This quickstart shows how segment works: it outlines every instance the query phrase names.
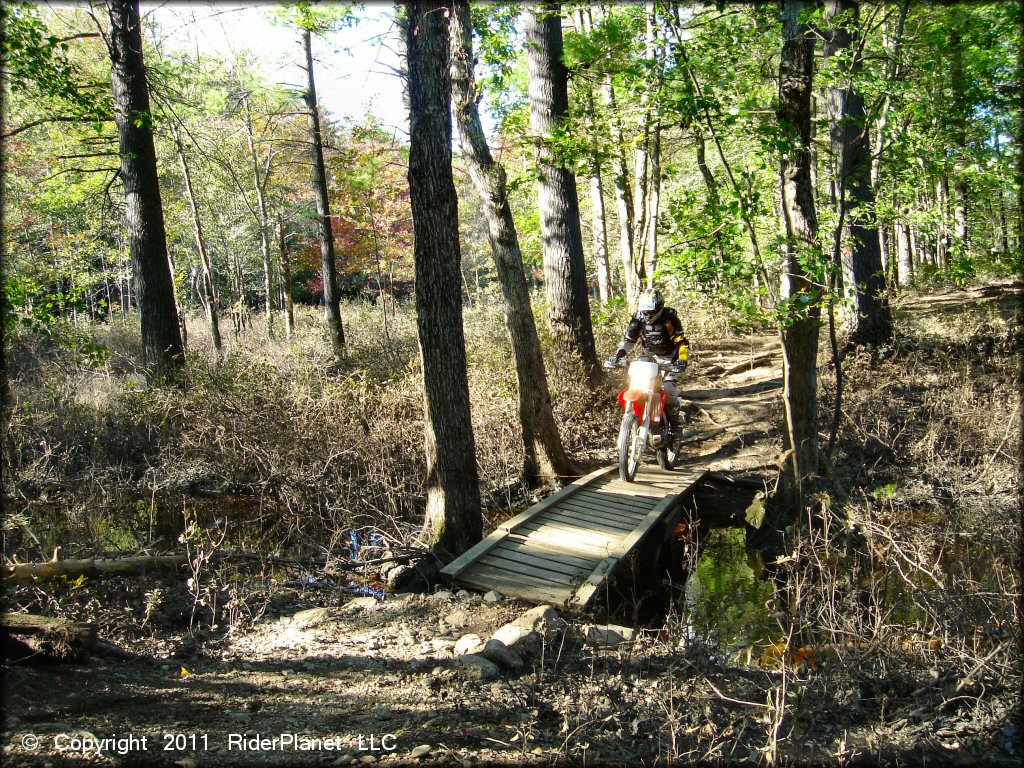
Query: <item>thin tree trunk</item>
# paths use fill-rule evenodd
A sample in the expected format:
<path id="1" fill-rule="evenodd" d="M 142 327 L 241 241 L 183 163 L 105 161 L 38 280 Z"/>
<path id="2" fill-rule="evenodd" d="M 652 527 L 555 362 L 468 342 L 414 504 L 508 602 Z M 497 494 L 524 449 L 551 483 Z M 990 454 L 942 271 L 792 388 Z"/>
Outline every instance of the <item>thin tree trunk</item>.
<path id="1" fill-rule="evenodd" d="M 266 198 L 266 185 L 270 177 L 273 152 L 268 153 L 265 166 L 261 171 L 259 158 L 256 150 L 254 129 L 248 96 L 244 96 L 242 101 L 245 112 L 245 121 L 247 144 L 251 162 L 253 187 L 257 202 L 256 213 L 259 232 L 264 280 L 263 293 L 265 300 L 265 317 L 268 336 L 274 338 L 272 287 L 270 231 L 270 223 Z"/>
<path id="2" fill-rule="evenodd" d="M 290 264 L 290 256 L 288 251 L 285 230 L 282 218 L 278 216 L 277 225 L 283 296 L 284 301 L 286 336 L 290 338 L 295 329 L 294 306 Z"/>
<path id="3" fill-rule="evenodd" d="M 552 144 L 553 138 L 568 116 L 568 74 L 562 58 L 562 34 L 559 2 L 543 2 L 532 6 L 526 17 L 527 51 L 532 132 L 538 145 L 540 173 L 539 188 L 539 204 L 544 250 L 545 281 L 549 307 L 549 319 L 556 341 L 572 356 L 580 360 L 589 378 L 598 375 L 598 365 L 590 314 L 576 180 Z"/>
<path id="4" fill-rule="evenodd" d="M 897 263 L 897 282 L 900 287 L 906 287 L 910 285 L 913 277 L 912 254 L 908 228 L 902 219 L 895 222 L 898 258 Z"/>
<path id="5" fill-rule="evenodd" d="M 177 128 L 172 121 L 170 128 L 182 169 L 183 177 L 193 219 L 193 231 L 196 241 L 200 264 L 200 279 L 202 286 L 201 295 L 216 355 L 218 359 L 222 354 L 222 340 L 219 327 L 217 300 L 212 274 L 212 269 L 190 171 L 182 142 Z"/>
<path id="6" fill-rule="evenodd" d="M 317 235 L 321 250 L 323 293 L 329 335 L 335 360 L 340 360 L 344 352 L 345 338 L 340 309 L 340 292 L 338 286 L 326 170 L 323 153 L 323 141 L 315 85 L 310 30 L 304 29 L 302 33 L 306 60 L 307 84 L 305 99 L 309 117 L 309 126 L 312 160 L 312 182 L 316 199 L 317 215 Z"/>
<path id="7" fill-rule="evenodd" d="M 660 209 L 661 163 L 661 126 L 660 121 L 655 121 L 651 131 L 650 150 L 650 171 L 646 228 L 647 232 L 646 241 L 646 253 L 645 272 L 648 277 L 649 284 L 653 286 L 655 271 L 657 264 L 658 233 L 657 226 Z"/>
<path id="8" fill-rule="evenodd" d="M 705 184 L 707 190 L 709 207 L 714 211 L 716 220 L 720 219 L 721 201 L 717 182 L 707 163 L 706 156 L 706 142 L 701 127 L 695 123 L 692 126 L 695 144 L 697 165 Z M 716 227 L 713 236 L 715 243 L 715 261 L 718 266 L 724 266 L 727 256 L 723 234 L 720 227 Z M 718 282 L 717 268 L 713 280 L 713 286 L 717 288 Z"/>
<path id="9" fill-rule="evenodd" d="M 780 480 L 780 496 L 787 513 L 798 515 L 805 508 L 807 483 L 818 474 L 819 458 L 817 419 L 817 371 L 816 367 L 820 310 L 820 291 L 812 282 L 801 263 L 805 259 L 816 260 L 820 258 L 813 187 L 811 181 L 811 104 L 814 40 L 806 24 L 798 21 L 807 9 L 804 0 L 784 0 L 782 8 L 782 51 L 779 69 L 779 99 L 778 118 L 781 130 L 790 140 L 790 149 L 782 158 L 781 173 L 782 224 L 786 239 L 787 296 L 804 299 L 805 307 L 797 300 L 795 316 L 782 329 L 783 353 L 783 393 L 786 421 L 782 445 L 788 458 Z"/>
<path id="10" fill-rule="evenodd" d="M 143 363 L 151 375 L 170 374 L 182 364 L 184 355 L 167 246 L 152 127 L 152 121 L 142 48 L 142 39 L 138 0 L 109 0 L 108 10 L 110 22 L 109 54 L 112 62 L 111 81 L 121 163 L 120 175 L 124 186 L 126 202 L 125 221 L 131 255 L 137 301 L 140 310 Z"/>
<path id="11" fill-rule="evenodd" d="M 484 204 L 490 243 L 505 303 L 506 321 L 512 344 L 518 381 L 519 413 L 524 445 L 524 479 L 530 484 L 541 474 L 567 476 L 575 470 L 564 451 L 554 416 L 544 363 L 532 308 L 514 221 L 508 200 L 504 167 L 494 161 L 485 138 L 477 106 L 469 5 L 467 0 L 457 0 L 451 20 L 452 80 L 456 119 L 472 180 Z"/>
<path id="12" fill-rule="evenodd" d="M 409 183 L 413 219 L 417 325 L 422 363 L 424 388 L 427 472 L 427 504 L 422 540 L 444 562 L 449 562 L 482 539 L 482 517 L 474 438 L 471 422 L 460 285 L 461 275 L 457 201 L 451 166 L 451 87 L 448 15 L 444 2 L 419 2 L 407 1 L 406 44 L 410 117 Z"/>
<path id="13" fill-rule="evenodd" d="M 602 172 L 600 156 L 600 139 L 598 135 L 595 104 L 592 90 L 585 89 L 586 128 L 591 141 L 592 148 L 589 157 L 589 181 L 593 218 L 594 257 L 600 305 L 607 304 L 611 294 L 611 280 L 608 257 L 607 227 L 602 189 Z M 580 31 L 587 32 L 592 25 L 587 23 L 590 9 L 579 9 L 578 16 Z"/>
<path id="14" fill-rule="evenodd" d="M 650 154 L 652 138 L 652 111 L 649 94 L 651 87 L 649 82 L 642 92 L 640 104 L 642 125 L 634 153 L 634 176 L 633 213 L 634 249 L 632 267 L 639 291 L 652 285 L 653 275 L 647 271 L 647 261 L 650 214 L 648 209 L 651 202 L 649 196 L 652 188 L 650 174 Z M 645 0 L 646 35 L 645 56 L 647 62 L 653 62 L 655 58 L 654 27 L 653 21 L 654 9 L 654 0 Z"/>
<path id="15" fill-rule="evenodd" d="M 610 77 L 607 73 L 603 78 L 602 90 L 609 115 L 609 124 L 615 160 L 613 178 L 619 226 L 619 243 L 625 293 L 631 307 L 635 304 L 640 292 L 632 267 L 633 237 L 632 221 L 633 217 L 633 208 L 632 197 L 629 189 L 628 172 L 625 151 L 614 90 Z"/>

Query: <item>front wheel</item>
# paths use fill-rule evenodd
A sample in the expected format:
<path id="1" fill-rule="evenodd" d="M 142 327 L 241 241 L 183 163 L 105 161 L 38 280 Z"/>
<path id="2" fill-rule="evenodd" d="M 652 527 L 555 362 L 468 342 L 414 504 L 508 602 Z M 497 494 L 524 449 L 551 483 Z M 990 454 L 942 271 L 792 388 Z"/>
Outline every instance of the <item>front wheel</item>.
<path id="1" fill-rule="evenodd" d="M 638 418 L 634 412 L 630 411 L 624 414 L 622 419 L 618 443 L 619 461 L 619 476 L 625 482 L 632 482 L 635 477 L 644 447 L 640 441 L 640 427 Z"/>

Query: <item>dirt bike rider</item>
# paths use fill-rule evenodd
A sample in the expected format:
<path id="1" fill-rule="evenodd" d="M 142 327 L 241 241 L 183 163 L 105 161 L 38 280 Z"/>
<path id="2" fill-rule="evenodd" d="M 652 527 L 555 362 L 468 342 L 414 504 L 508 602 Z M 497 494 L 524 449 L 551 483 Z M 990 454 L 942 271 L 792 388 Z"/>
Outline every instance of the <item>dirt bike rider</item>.
<path id="1" fill-rule="evenodd" d="M 673 308 L 665 306 L 661 293 L 655 289 L 648 289 L 640 297 L 637 311 L 630 320 L 621 343 L 613 355 L 606 360 L 604 368 L 611 369 L 632 350 L 638 341 L 642 342 L 644 352 L 660 364 L 674 366 L 665 373 L 663 387 L 666 397 L 666 410 L 670 426 L 677 439 L 681 429 L 678 392 L 675 385 L 678 374 L 684 370 L 687 364 L 689 343 L 682 331 L 682 324 L 677 313 Z"/>

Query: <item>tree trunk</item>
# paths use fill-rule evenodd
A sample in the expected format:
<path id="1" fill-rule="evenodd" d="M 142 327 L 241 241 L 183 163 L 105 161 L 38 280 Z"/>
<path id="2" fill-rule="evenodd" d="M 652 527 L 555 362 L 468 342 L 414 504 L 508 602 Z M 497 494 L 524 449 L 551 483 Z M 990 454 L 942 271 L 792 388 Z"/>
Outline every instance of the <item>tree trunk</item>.
<path id="1" fill-rule="evenodd" d="M 786 420 L 783 443 L 786 460 L 780 483 L 780 499 L 788 514 L 799 515 L 808 500 L 806 493 L 808 481 L 818 473 L 819 460 L 817 418 L 817 373 L 816 366 L 821 295 L 803 268 L 803 260 L 814 263 L 820 259 L 813 187 L 811 181 L 811 104 L 814 39 L 807 25 L 798 20 L 807 9 L 804 0 L 784 0 L 782 8 L 782 51 L 779 69 L 779 100 L 778 117 L 780 128 L 789 141 L 789 148 L 781 163 L 782 222 L 786 240 L 787 293 L 794 308 L 792 320 L 782 328 L 784 401 Z"/>
<path id="2" fill-rule="evenodd" d="M 462 312 L 458 207 L 451 166 L 451 89 L 449 31 L 445 1 L 407 2 L 406 46 L 410 116 L 409 182 L 414 231 L 415 298 L 424 387 L 427 473 L 427 505 L 422 539 L 444 563 L 449 562 L 482 539 L 482 519 L 478 476 L 470 409 Z"/>
<path id="3" fill-rule="evenodd" d="M 593 377 L 599 371 L 591 322 L 576 182 L 575 177 L 560 158 L 552 139 L 568 117 L 568 74 L 562 58 L 562 34 L 559 2 L 543 2 L 532 6 L 526 17 L 527 49 L 531 129 L 538 146 L 540 174 L 538 201 L 544 245 L 544 270 L 550 322 L 555 339 L 569 354 L 581 360 L 588 376 Z"/>
<path id="4" fill-rule="evenodd" d="M 171 131 L 181 165 L 186 192 L 189 202 L 193 220 L 193 231 L 199 255 L 202 288 L 200 292 L 206 315 L 216 355 L 219 359 L 223 352 L 218 317 L 217 298 L 212 276 L 212 269 L 190 172 L 182 142 L 176 126 L 171 122 Z"/>
<path id="5" fill-rule="evenodd" d="M 506 321 L 511 340 L 518 381 L 519 413 L 524 445 L 524 480 L 533 483 L 540 474 L 566 476 L 574 473 L 574 468 L 564 451 L 553 412 L 544 363 L 532 308 L 514 221 L 508 200 L 504 167 L 494 161 L 485 138 L 477 106 L 469 4 L 467 0 L 456 0 L 451 20 L 452 82 L 456 118 L 471 177 L 484 205 L 491 248 L 505 303 Z"/>
<path id="6" fill-rule="evenodd" d="M 277 222 L 279 249 L 285 316 L 286 336 L 290 338 L 294 332 L 295 326 L 293 292 L 291 277 L 290 258 L 287 247 L 287 240 L 283 221 L 279 216 Z"/>
<path id="7" fill-rule="evenodd" d="M 903 220 L 899 220 L 895 223 L 898 258 L 897 263 L 897 284 L 901 287 L 906 287 L 911 284 L 913 275 L 912 256 L 908 229 Z"/>
<path id="8" fill-rule="evenodd" d="M 306 58 L 307 84 L 305 99 L 309 117 L 309 128 L 312 158 L 312 181 L 316 200 L 317 214 L 317 235 L 321 249 L 323 293 L 329 335 L 335 360 L 339 360 L 344 353 L 345 339 L 340 309 L 340 294 L 338 286 L 326 171 L 324 160 L 322 134 L 315 85 L 310 31 L 306 28 L 303 32 L 303 44 Z"/>
<path id="9" fill-rule="evenodd" d="M 605 74 L 602 88 L 605 102 L 609 112 L 609 124 L 615 160 L 613 179 L 616 199 L 619 228 L 620 258 L 623 271 L 624 291 L 631 307 L 635 304 L 640 292 L 632 267 L 633 233 L 632 223 L 633 213 L 632 197 L 629 188 L 627 163 L 614 90 L 610 76 Z"/>
<path id="10" fill-rule="evenodd" d="M 718 221 L 721 217 L 721 201 L 718 189 L 718 184 L 707 163 L 706 156 L 706 143 L 701 127 L 695 123 L 692 126 L 695 143 L 697 167 L 701 174 L 707 190 L 709 207 L 714 211 L 715 220 Z M 715 261 L 719 267 L 723 267 L 726 262 L 727 256 L 723 234 L 720 227 L 716 226 L 713 235 L 715 243 Z M 713 279 L 713 287 L 718 288 L 718 275 L 714 274 Z"/>
<path id="11" fill-rule="evenodd" d="M 860 35 L 859 0 L 827 0 L 827 18 L 833 22 L 838 18 L 841 26 L 833 29 L 825 47 L 826 57 L 847 53 L 853 57 L 842 77 L 851 84 L 848 88 L 830 87 L 828 95 L 831 146 L 837 167 L 836 191 L 839 205 L 846 223 L 842 234 L 844 279 L 847 295 L 854 305 L 847 324 L 852 342 L 877 346 L 890 340 L 893 332 L 891 312 L 885 298 L 880 240 L 874 212 L 875 194 L 871 181 L 870 145 L 863 96 L 851 85 L 860 68 L 860 55 L 851 49 L 857 48 Z"/>
<path id="12" fill-rule="evenodd" d="M 600 140 L 598 134 L 594 96 L 592 91 L 587 89 L 584 94 L 586 114 L 586 127 L 592 146 L 589 158 L 589 181 L 593 218 L 594 257 L 600 304 L 605 306 L 611 294 L 611 280 L 608 256 L 608 246 L 605 208 L 602 190 L 602 172 L 600 154 Z M 585 32 L 592 26 L 586 22 L 589 9 L 579 9 L 578 16 L 580 30 Z"/>
<path id="13" fill-rule="evenodd" d="M 661 144 L 661 122 L 656 120 L 651 130 L 650 151 L 650 172 L 647 209 L 647 220 L 645 226 L 647 233 L 645 238 L 646 246 L 645 266 L 644 270 L 648 278 L 649 285 L 654 286 L 654 277 L 657 264 L 658 233 L 657 228 L 660 206 L 661 164 L 660 160 Z"/>
<path id="14" fill-rule="evenodd" d="M 183 347 L 174 295 L 173 278 L 169 263 L 147 84 L 143 58 L 138 0 L 109 0 L 108 11 L 111 25 L 108 51 L 112 62 L 111 80 L 121 162 L 120 176 L 124 186 L 126 202 L 125 220 L 132 262 L 137 303 L 140 311 L 143 363 L 151 375 L 158 376 L 171 373 L 183 363 Z"/>
<path id="15" fill-rule="evenodd" d="M 634 153 L 634 162 L 633 227 L 634 235 L 633 274 L 639 291 L 646 287 L 652 286 L 653 274 L 649 271 L 647 258 L 649 250 L 648 239 L 652 236 L 649 230 L 652 183 L 650 162 L 652 139 L 652 109 L 649 95 L 652 85 L 648 82 L 642 93 L 640 105 L 642 125 Z M 655 58 L 654 27 L 654 0 L 645 0 L 646 37 L 645 56 L 647 62 L 653 62 Z"/>
<path id="16" fill-rule="evenodd" d="M 894 83 L 901 74 L 899 62 L 906 20 L 909 9 L 910 0 L 902 0 L 893 35 L 883 33 L 883 45 L 890 52 L 885 65 L 885 79 L 887 83 Z M 883 98 L 882 104 L 876 124 L 871 164 L 871 175 L 870 182 L 872 189 L 878 189 L 884 149 L 888 114 L 891 107 L 891 93 L 887 90 Z M 892 260 L 891 255 L 891 244 L 887 227 L 883 226 L 879 229 L 880 259 L 883 265 L 883 274 L 889 273 L 889 264 Z"/>

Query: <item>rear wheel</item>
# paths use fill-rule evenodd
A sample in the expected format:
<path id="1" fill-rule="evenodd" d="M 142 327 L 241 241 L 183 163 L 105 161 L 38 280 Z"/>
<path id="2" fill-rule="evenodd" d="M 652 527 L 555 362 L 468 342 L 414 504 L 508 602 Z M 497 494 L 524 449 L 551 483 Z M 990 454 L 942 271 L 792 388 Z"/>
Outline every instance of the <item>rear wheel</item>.
<path id="1" fill-rule="evenodd" d="M 681 452 L 681 440 L 674 436 L 671 430 L 668 432 L 670 443 L 665 447 L 657 450 L 657 455 L 658 463 L 661 468 L 665 470 L 673 470 Z"/>
<path id="2" fill-rule="evenodd" d="M 619 474 L 621 479 L 626 482 L 632 482 L 636 474 L 644 446 L 640 444 L 640 427 L 638 418 L 634 412 L 630 411 L 623 415 L 618 442 L 619 460 Z"/>

